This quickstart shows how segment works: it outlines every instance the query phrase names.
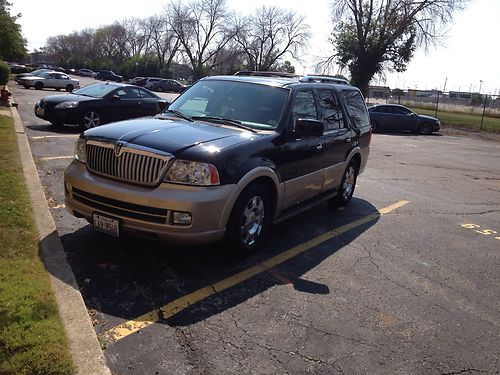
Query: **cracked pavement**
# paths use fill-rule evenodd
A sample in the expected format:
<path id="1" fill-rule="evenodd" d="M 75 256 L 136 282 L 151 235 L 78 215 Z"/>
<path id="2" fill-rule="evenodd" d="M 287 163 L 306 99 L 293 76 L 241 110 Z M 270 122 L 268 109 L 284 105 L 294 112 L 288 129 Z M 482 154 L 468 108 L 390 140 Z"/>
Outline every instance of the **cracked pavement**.
<path id="1" fill-rule="evenodd" d="M 94 232 L 84 221 L 71 217 L 63 208 L 62 172 L 69 160 L 44 160 L 40 158 L 72 154 L 77 132 L 71 128 L 55 131 L 32 115 L 36 99 L 56 92 L 27 90 L 13 86 L 13 92 L 29 137 L 39 137 L 31 141 L 32 151 L 63 243 L 98 335 L 117 325 L 153 310 L 158 311 L 164 304 L 244 270 L 288 249 L 400 200 L 406 200 L 410 203 L 378 219 L 337 236 L 272 269 L 190 306 L 180 313 L 115 342 L 102 341 L 108 364 L 115 374 L 291 374 L 304 373 L 327 374 L 453 374 L 498 373 L 500 346 L 499 239 L 461 226 L 465 224 L 478 224 L 480 230 L 500 231 L 500 143 L 466 136 L 416 136 L 409 134 L 374 134 L 367 170 L 359 177 L 353 201 L 343 210 L 334 211 L 322 205 L 273 227 L 260 252 L 238 261 L 225 258 L 216 245 L 197 248 L 185 248 L 130 238 L 116 240 Z M 47 135 L 63 135 L 59 138 L 39 138 Z"/>

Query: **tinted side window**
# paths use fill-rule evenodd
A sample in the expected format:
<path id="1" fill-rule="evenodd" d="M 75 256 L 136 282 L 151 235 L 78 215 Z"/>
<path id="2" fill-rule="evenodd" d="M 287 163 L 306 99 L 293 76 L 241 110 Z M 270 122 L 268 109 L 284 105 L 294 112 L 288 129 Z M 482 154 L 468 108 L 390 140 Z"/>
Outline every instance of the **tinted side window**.
<path id="1" fill-rule="evenodd" d="M 348 113 L 353 123 L 357 127 L 369 126 L 369 119 L 365 103 L 359 91 L 351 90 L 341 90 L 344 97 L 347 108 Z"/>
<path id="2" fill-rule="evenodd" d="M 318 90 L 319 97 L 323 120 L 325 128 L 325 131 L 335 130 L 344 127 L 343 116 L 341 109 L 336 98 L 331 90 Z"/>
<path id="3" fill-rule="evenodd" d="M 299 118 L 306 119 L 318 119 L 317 112 L 315 103 L 313 91 L 311 90 L 307 90 L 303 91 L 300 91 L 296 93 L 292 110 L 293 122 L 295 125 L 295 121 Z"/>
<path id="4" fill-rule="evenodd" d="M 410 114 L 412 112 L 407 109 L 402 107 L 393 107 L 394 111 L 395 114 L 406 115 Z"/>
<path id="5" fill-rule="evenodd" d="M 150 93 L 149 92 L 142 89 L 137 89 L 141 98 L 155 98 L 155 96 L 154 96 Z"/>

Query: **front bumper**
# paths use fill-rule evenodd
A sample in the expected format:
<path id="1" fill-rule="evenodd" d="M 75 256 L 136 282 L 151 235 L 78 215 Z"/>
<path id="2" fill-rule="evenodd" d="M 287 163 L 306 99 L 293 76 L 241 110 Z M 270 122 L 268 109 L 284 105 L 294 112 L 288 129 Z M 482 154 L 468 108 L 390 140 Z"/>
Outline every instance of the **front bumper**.
<path id="1" fill-rule="evenodd" d="M 227 217 L 227 211 L 232 208 L 227 204 L 236 185 L 224 185 L 209 187 L 200 187 L 163 183 L 157 187 L 146 187 L 122 182 L 91 174 L 83 163 L 74 160 L 66 170 L 64 175 L 66 206 L 69 212 L 78 217 L 83 217 L 92 223 L 92 213 L 101 213 L 120 220 L 120 231 L 135 235 L 191 245 L 213 242 L 223 239 L 226 223 L 220 218 Z M 190 225 L 173 224 L 172 217 L 174 211 L 191 213 L 192 221 Z"/>
<path id="2" fill-rule="evenodd" d="M 44 120 L 48 121 L 52 123 L 60 123 L 77 125 L 82 116 L 78 108 L 73 108 L 57 109 L 53 107 L 50 107 L 46 104 L 44 108 L 41 108 L 39 102 L 36 102 L 34 110 L 35 116 Z"/>

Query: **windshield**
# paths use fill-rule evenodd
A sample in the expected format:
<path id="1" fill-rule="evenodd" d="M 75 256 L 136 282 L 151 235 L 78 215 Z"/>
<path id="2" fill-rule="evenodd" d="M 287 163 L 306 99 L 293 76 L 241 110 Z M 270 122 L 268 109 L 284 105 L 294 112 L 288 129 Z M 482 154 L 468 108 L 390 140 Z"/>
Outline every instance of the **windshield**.
<path id="1" fill-rule="evenodd" d="M 252 128 L 267 129 L 276 129 L 281 119 L 288 96 L 288 90 L 283 88 L 244 82 L 234 82 L 223 80 L 203 80 L 196 83 L 169 106 L 169 110 L 176 110 L 189 117 L 214 117 L 238 121 Z"/>
<path id="2" fill-rule="evenodd" d="M 101 98 L 103 97 L 115 89 L 117 87 L 107 84 L 103 84 L 99 83 L 97 84 L 93 84 L 89 85 L 77 90 L 73 91 L 73 94 L 80 95 L 88 96 L 92 97 Z"/>

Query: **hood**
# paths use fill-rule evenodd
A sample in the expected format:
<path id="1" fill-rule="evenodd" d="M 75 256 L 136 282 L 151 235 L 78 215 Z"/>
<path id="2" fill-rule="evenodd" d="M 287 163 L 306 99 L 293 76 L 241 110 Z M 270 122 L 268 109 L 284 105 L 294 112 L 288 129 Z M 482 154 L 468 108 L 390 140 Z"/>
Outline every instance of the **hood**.
<path id="1" fill-rule="evenodd" d="M 55 103 L 55 104 L 63 102 L 70 101 L 82 102 L 87 101 L 100 100 L 100 98 L 96 98 L 92 97 L 79 95 L 75 94 L 65 94 L 61 95 L 56 95 L 48 96 L 43 98 L 42 101 L 49 103 Z"/>
<path id="2" fill-rule="evenodd" d="M 220 150 L 243 142 L 247 142 L 266 135 L 227 126 L 198 121 L 190 122 L 185 120 L 175 119 L 141 118 L 101 126 L 84 132 L 84 138 L 114 143 L 119 140 L 127 144 L 133 144 L 166 152 L 177 156 L 184 151 L 196 146 L 202 146 L 211 150 Z"/>
<path id="3" fill-rule="evenodd" d="M 431 116 L 423 115 L 418 114 L 419 118 L 425 120 L 430 121 L 437 122 L 440 121 L 436 118 Z"/>

